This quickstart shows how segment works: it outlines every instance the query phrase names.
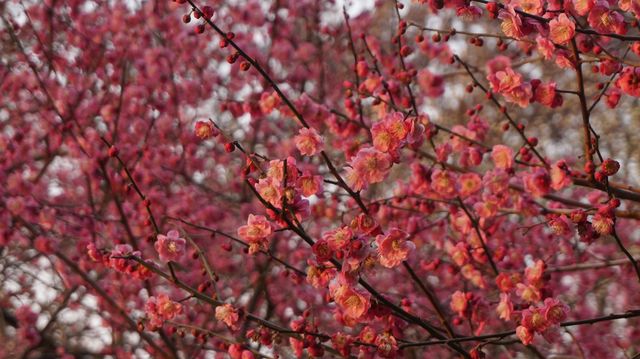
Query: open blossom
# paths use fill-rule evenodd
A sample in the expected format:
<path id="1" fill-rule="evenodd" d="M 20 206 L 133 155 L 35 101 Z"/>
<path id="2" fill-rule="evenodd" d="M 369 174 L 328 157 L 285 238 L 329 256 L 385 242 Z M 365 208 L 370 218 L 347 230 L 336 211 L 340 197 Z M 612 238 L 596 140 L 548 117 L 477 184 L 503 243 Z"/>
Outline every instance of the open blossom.
<path id="1" fill-rule="evenodd" d="M 524 182 L 525 190 L 535 197 L 541 197 L 549 193 L 551 188 L 551 179 L 547 171 L 543 169 L 538 169 L 524 176 Z"/>
<path id="2" fill-rule="evenodd" d="M 514 89 L 521 85 L 523 83 L 521 74 L 515 72 L 511 67 L 507 67 L 507 68 L 493 72 L 489 73 L 487 77 L 491 86 L 493 91 L 503 93 L 505 93 Z"/>
<path id="3" fill-rule="evenodd" d="M 550 171 L 551 183 L 551 188 L 557 191 L 569 186 L 572 182 L 571 178 L 568 171 L 565 161 L 558 161 L 552 166 Z"/>
<path id="4" fill-rule="evenodd" d="M 218 130 L 214 127 L 212 123 L 205 121 L 198 121 L 195 125 L 195 132 L 196 136 L 203 140 L 212 137 L 216 136 L 219 134 Z"/>
<path id="5" fill-rule="evenodd" d="M 401 113 L 396 112 L 387 116 L 382 120 L 374 124 L 371 129 L 373 140 L 373 144 L 376 149 L 382 152 L 394 152 L 402 146 L 411 128 L 411 122 L 405 118 Z"/>
<path id="6" fill-rule="evenodd" d="M 584 16 L 588 14 L 591 10 L 595 4 L 595 0 L 573 0 L 573 8 L 575 9 L 576 13 L 580 15 L 580 16 Z"/>
<path id="7" fill-rule="evenodd" d="M 215 318 L 220 321 L 224 322 L 227 326 L 233 330 L 237 330 L 237 323 L 239 319 L 238 311 L 230 304 L 222 304 L 224 305 L 217 306 L 215 310 Z"/>
<path id="8" fill-rule="evenodd" d="M 381 182 L 387 175 L 392 165 L 391 157 L 388 154 L 381 152 L 374 148 L 367 147 L 360 150 L 350 161 L 351 167 L 347 172 L 346 177 L 346 181 L 352 189 L 357 191 L 366 188 L 369 184 Z"/>
<path id="9" fill-rule="evenodd" d="M 330 293 L 333 298 L 342 311 L 343 318 L 349 321 L 354 321 L 366 314 L 370 307 L 370 295 L 359 291 L 354 288 L 341 277 L 338 279 L 338 283 L 334 283 L 330 288 Z"/>
<path id="10" fill-rule="evenodd" d="M 543 6 L 544 2 L 541 0 L 516 0 L 511 2 L 511 4 L 522 9 L 525 12 L 530 14 L 539 15 L 543 12 Z"/>
<path id="11" fill-rule="evenodd" d="M 532 343 L 533 341 L 534 336 L 534 332 L 523 326 L 518 326 L 516 329 L 516 335 L 524 345 L 528 345 Z"/>
<path id="12" fill-rule="evenodd" d="M 525 36 L 523 23 L 521 18 L 515 11 L 512 5 L 507 5 L 504 9 L 500 10 L 498 17 L 502 20 L 501 27 L 502 30 L 505 35 L 519 39 Z"/>
<path id="13" fill-rule="evenodd" d="M 516 287 L 516 294 L 526 301 L 534 303 L 541 300 L 541 295 L 539 289 L 532 285 L 526 285 L 519 282 Z"/>
<path id="14" fill-rule="evenodd" d="M 256 191 L 258 192 L 263 199 L 272 205 L 276 208 L 280 208 L 282 205 L 282 197 L 283 193 L 282 188 L 282 181 L 270 176 L 261 178 L 255 186 Z"/>
<path id="15" fill-rule="evenodd" d="M 152 327 L 161 327 L 163 322 L 166 320 L 171 320 L 181 313 L 183 309 L 181 304 L 170 299 L 167 295 L 162 294 L 157 297 L 149 297 L 145 306 L 145 311 L 149 319 L 149 321 Z"/>
<path id="16" fill-rule="evenodd" d="M 628 94 L 635 97 L 640 97 L 640 67 L 625 67 L 622 71 L 616 82 L 616 85 L 619 89 Z"/>
<path id="17" fill-rule="evenodd" d="M 270 222 L 264 216 L 249 214 L 247 224 L 237 229 L 238 236 L 245 240 L 250 244 L 249 253 L 252 254 L 262 249 L 266 249 L 266 239 L 272 232 L 272 227 Z"/>
<path id="18" fill-rule="evenodd" d="M 567 319 L 569 308 L 565 304 L 554 298 L 546 298 L 544 302 L 543 314 L 546 321 L 553 325 L 558 324 Z"/>
<path id="19" fill-rule="evenodd" d="M 443 198 L 452 198 L 456 196 L 456 181 L 454 176 L 448 171 L 444 170 L 436 169 L 431 176 L 431 186 L 432 190 Z"/>
<path id="20" fill-rule="evenodd" d="M 468 307 L 468 301 L 467 297 L 465 293 L 458 290 L 452 294 L 450 308 L 460 316 L 463 317 L 465 316 L 465 313 Z"/>
<path id="21" fill-rule="evenodd" d="M 602 215 L 598 213 L 593 216 L 592 221 L 592 227 L 598 234 L 604 235 L 611 234 L 613 231 L 614 222 L 612 218 L 608 216 Z"/>
<path id="22" fill-rule="evenodd" d="M 296 146 L 302 155 L 311 156 L 322 150 L 324 142 L 322 138 L 315 129 L 302 128 L 294 139 Z"/>
<path id="23" fill-rule="evenodd" d="M 553 42 L 544 37 L 539 35 L 536 38 L 537 49 L 540 54 L 547 60 L 551 59 L 553 56 L 555 49 Z"/>
<path id="24" fill-rule="evenodd" d="M 270 113 L 280 105 L 281 99 L 277 92 L 274 91 L 270 93 L 266 92 L 262 93 L 259 104 L 261 110 L 265 115 Z"/>
<path id="25" fill-rule="evenodd" d="M 327 242 L 332 251 L 336 251 L 344 249 L 350 242 L 353 235 L 353 233 L 350 228 L 345 226 L 325 233 L 323 237 Z"/>
<path id="26" fill-rule="evenodd" d="M 500 319 L 502 319 L 506 321 L 510 320 L 514 310 L 513 304 L 511 300 L 510 294 L 506 293 L 500 293 L 500 301 L 496 309 Z"/>
<path id="27" fill-rule="evenodd" d="M 376 242 L 378 249 L 379 261 L 384 267 L 393 268 L 406 260 L 410 252 L 415 249 L 415 244 L 408 240 L 408 234 L 400 230 L 394 228 L 386 235 L 378 235 L 376 238 Z"/>
<path id="28" fill-rule="evenodd" d="M 623 15 L 618 12 L 608 8 L 608 4 L 604 1 L 597 1 L 595 6 L 590 11 L 587 19 L 590 26 L 600 33 L 609 33 L 626 34 L 626 26 Z"/>
<path id="29" fill-rule="evenodd" d="M 323 181 L 322 176 L 316 176 L 312 175 L 309 171 L 305 171 L 302 176 L 298 177 L 297 183 L 297 187 L 299 187 L 303 196 L 308 197 L 321 193 L 323 187 Z"/>
<path id="30" fill-rule="evenodd" d="M 514 161 L 514 156 L 513 151 L 510 147 L 503 145 L 495 145 L 492 150 L 491 156 L 493 161 L 496 168 L 505 169 L 509 169 L 513 167 Z"/>
<path id="31" fill-rule="evenodd" d="M 458 183 L 460 187 L 459 193 L 464 197 L 472 195 L 478 192 L 481 188 L 482 179 L 478 174 L 474 173 L 465 173 L 458 178 Z"/>
<path id="32" fill-rule="evenodd" d="M 549 23 L 550 31 L 549 36 L 551 41 L 552 41 L 556 44 L 563 45 L 570 41 L 575 35 L 575 25 L 573 21 L 568 18 L 566 14 L 562 13 L 556 18 L 552 19 Z"/>
<path id="33" fill-rule="evenodd" d="M 165 237 L 165 235 L 159 234 L 155 243 L 154 246 L 159 255 L 159 258 L 163 261 L 176 261 L 184 254 L 185 250 L 186 243 L 185 239 L 179 237 L 179 232 L 175 230 L 170 230 Z"/>
<path id="34" fill-rule="evenodd" d="M 556 82 L 551 82 L 546 84 L 540 84 L 536 86 L 535 85 L 533 99 L 539 103 L 548 107 L 553 108 L 560 107 L 563 103 L 563 99 L 561 95 L 556 91 Z"/>

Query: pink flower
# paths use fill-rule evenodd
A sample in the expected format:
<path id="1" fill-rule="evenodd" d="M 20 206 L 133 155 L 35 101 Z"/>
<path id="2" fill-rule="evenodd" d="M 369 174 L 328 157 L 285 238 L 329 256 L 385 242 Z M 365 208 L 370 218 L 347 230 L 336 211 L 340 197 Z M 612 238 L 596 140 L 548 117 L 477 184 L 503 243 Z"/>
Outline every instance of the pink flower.
<path id="1" fill-rule="evenodd" d="M 534 100 L 548 107 L 553 108 L 558 107 L 563 104 L 563 99 L 561 95 L 556 92 L 556 82 L 552 82 L 547 84 L 540 84 L 534 88 Z"/>
<path id="2" fill-rule="evenodd" d="M 436 169 L 431 176 L 431 187 L 434 192 L 443 198 L 452 198 L 456 196 L 456 183 L 455 179 L 451 173 L 445 170 Z"/>
<path id="3" fill-rule="evenodd" d="M 145 311 L 149 319 L 149 322 L 153 328 L 161 327 L 164 321 L 173 319 L 182 312 L 182 304 L 173 301 L 166 295 L 162 294 L 157 297 L 149 297 L 145 306 Z"/>
<path id="4" fill-rule="evenodd" d="M 481 186 L 481 178 L 478 174 L 474 173 L 465 173 L 458 178 L 458 182 L 460 186 L 459 194 L 465 197 L 469 196 L 474 194 L 480 190 Z"/>
<path id="5" fill-rule="evenodd" d="M 533 96 L 532 87 L 530 83 L 523 83 L 518 86 L 511 89 L 504 93 L 505 98 L 510 102 L 518 104 L 520 107 L 525 108 L 528 106 Z"/>
<path id="6" fill-rule="evenodd" d="M 551 188 L 557 191 L 562 189 L 570 185 L 572 181 L 569 175 L 568 170 L 564 161 L 557 161 L 551 168 L 550 174 L 551 178 Z"/>
<path id="7" fill-rule="evenodd" d="M 555 48 L 554 45 L 551 41 L 544 37 L 540 35 L 536 37 L 537 49 L 540 54 L 547 60 L 552 59 Z"/>
<path id="8" fill-rule="evenodd" d="M 313 176 L 309 171 L 305 171 L 302 176 L 299 177 L 297 181 L 297 187 L 300 188 L 301 192 L 303 196 L 308 197 L 319 194 L 322 190 L 323 180 L 322 176 Z"/>
<path id="9" fill-rule="evenodd" d="M 492 149 L 491 157 L 493 161 L 496 168 L 503 169 L 509 169 L 513 167 L 514 161 L 514 156 L 513 151 L 510 147 L 503 145 L 495 145 Z"/>
<path id="10" fill-rule="evenodd" d="M 542 260 L 538 259 L 534 264 L 534 265 L 525 269 L 525 277 L 530 285 L 531 284 L 536 286 L 540 286 L 541 282 L 544 272 L 545 268 L 545 264 Z"/>
<path id="11" fill-rule="evenodd" d="M 622 34 L 626 33 L 626 27 L 624 17 L 619 13 L 608 8 L 608 4 L 603 1 L 597 1 L 596 5 L 590 10 L 588 17 L 588 24 L 598 32 L 603 33 L 613 33 Z"/>
<path id="12" fill-rule="evenodd" d="M 215 318 L 220 321 L 224 322 L 227 326 L 233 330 L 237 330 L 237 323 L 239 319 L 238 311 L 232 305 L 228 304 L 223 304 L 215 308 Z"/>
<path id="13" fill-rule="evenodd" d="M 633 67 L 627 67 L 623 69 L 621 74 L 616 82 L 616 85 L 619 89 L 628 94 L 635 97 L 640 97 L 640 67 L 631 68 Z"/>
<path id="14" fill-rule="evenodd" d="M 296 146 L 302 155 L 311 156 L 322 150 L 323 146 L 323 140 L 316 130 L 307 128 L 302 128 L 294 139 Z"/>
<path id="15" fill-rule="evenodd" d="M 512 5 L 507 5 L 504 9 L 500 10 L 498 17 L 499 19 L 503 20 L 501 24 L 501 28 L 504 34 L 514 38 L 519 39 L 525 36 L 523 25 L 521 18 L 516 13 Z"/>
<path id="16" fill-rule="evenodd" d="M 524 184 L 525 190 L 535 197 L 541 197 L 545 195 L 550 192 L 551 179 L 549 175 L 546 170 L 542 169 L 538 169 L 524 177 Z"/>
<path id="17" fill-rule="evenodd" d="M 263 215 L 257 215 L 249 214 L 247 224 L 237 229 L 238 236 L 245 240 L 249 243 L 249 253 L 253 254 L 262 249 L 266 249 L 266 239 L 272 232 L 272 226 Z"/>
<path id="18" fill-rule="evenodd" d="M 367 147 L 362 149 L 351 159 L 350 163 L 352 167 L 347 171 L 346 180 L 350 187 L 356 191 L 366 188 L 369 184 L 381 182 L 387 175 L 392 165 L 391 157 L 388 154 L 381 152 L 374 148 Z"/>
<path id="19" fill-rule="evenodd" d="M 598 213 L 593 216 L 592 221 L 592 226 L 595 231 L 600 234 L 603 235 L 611 234 L 613 231 L 614 222 L 612 218 L 608 216 L 604 216 Z"/>
<path id="20" fill-rule="evenodd" d="M 561 215 L 551 219 L 548 223 L 549 226 L 555 234 L 561 236 L 565 236 L 569 235 L 573 233 L 571 230 L 567 217 L 565 215 Z"/>
<path id="21" fill-rule="evenodd" d="M 378 235 L 376 238 L 377 249 L 380 263 L 385 267 L 392 268 L 406 260 L 410 252 L 415 249 L 415 244 L 408 240 L 409 235 L 405 232 L 394 228 L 390 230 L 389 234 L 385 235 Z"/>
<path id="22" fill-rule="evenodd" d="M 450 308 L 460 316 L 465 318 L 465 313 L 468 307 L 468 301 L 467 297 L 465 293 L 458 290 L 452 294 Z"/>
<path id="23" fill-rule="evenodd" d="M 350 228 L 345 226 L 325 233 L 323 237 L 327 242 L 332 251 L 336 251 L 344 249 L 350 242 L 353 235 L 353 233 Z"/>
<path id="24" fill-rule="evenodd" d="M 195 132 L 196 136 L 203 140 L 206 139 L 217 136 L 219 132 L 210 122 L 204 121 L 198 121 L 195 125 Z"/>
<path id="25" fill-rule="evenodd" d="M 185 239 L 179 237 L 179 232 L 175 230 L 170 230 L 165 237 L 165 235 L 159 234 L 155 243 L 154 246 L 159 255 L 159 258 L 163 261 L 176 261 L 184 254 L 186 242 Z"/>
<path id="26" fill-rule="evenodd" d="M 500 293 L 500 301 L 496 309 L 500 319 L 502 319 L 506 321 L 510 320 L 514 309 L 513 304 L 511 301 L 510 294 L 506 293 Z"/>
<path id="27" fill-rule="evenodd" d="M 549 323 L 545 317 L 544 313 L 538 308 L 531 307 L 523 311 L 522 314 L 521 324 L 528 329 L 536 332 L 540 333 L 544 331 L 549 327 Z"/>
<path id="28" fill-rule="evenodd" d="M 516 284 L 516 294 L 524 300 L 532 303 L 540 301 L 541 297 L 540 291 L 535 287 L 531 285 L 525 285 L 521 283 Z"/>
<path id="29" fill-rule="evenodd" d="M 495 72 L 491 72 L 487 77 L 490 83 L 492 90 L 496 92 L 505 93 L 510 91 L 518 87 L 522 84 L 522 75 L 512 70 L 514 69 L 508 67 L 502 70 Z"/>
<path id="30" fill-rule="evenodd" d="M 556 18 L 552 19 L 549 23 L 550 29 L 549 36 L 550 40 L 556 44 L 563 45 L 570 41 L 575 35 L 575 25 L 573 21 L 568 18 L 566 14 L 562 13 Z"/>
<path id="31" fill-rule="evenodd" d="M 417 79 L 420 88 L 426 96 L 434 98 L 440 97 L 444 92 L 444 80 L 442 76 L 433 74 L 426 68 L 418 72 Z"/>
<path id="32" fill-rule="evenodd" d="M 553 325 L 558 324 L 565 320 L 567 317 L 569 309 L 565 304 L 554 298 L 546 298 L 544 302 L 543 314 L 546 321 Z"/>
<path id="33" fill-rule="evenodd" d="M 411 128 L 411 122 L 405 119 L 402 114 L 397 112 L 387 116 L 382 120 L 376 123 L 372 126 L 371 131 L 373 138 L 373 144 L 376 149 L 384 153 L 394 152 L 402 146 Z"/>
<path id="34" fill-rule="evenodd" d="M 542 14 L 543 10 L 543 0 L 516 0 L 511 2 L 512 5 L 519 7 L 525 12 L 531 14 L 538 15 Z"/>
<path id="35" fill-rule="evenodd" d="M 534 336 L 534 332 L 523 326 L 518 326 L 516 329 L 516 334 L 517 336 L 521 341 L 524 345 L 528 345 L 532 343 L 533 341 Z"/>
<path id="36" fill-rule="evenodd" d="M 578 13 L 580 16 L 584 16 L 588 14 L 591 10 L 595 4 L 595 0 L 573 0 L 573 7 L 577 14 Z"/>
<path id="37" fill-rule="evenodd" d="M 264 92 L 261 96 L 259 104 L 261 110 L 263 114 L 268 114 L 272 112 L 280 104 L 281 100 L 280 96 L 275 91 L 271 93 Z"/>
<path id="38" fill-rule="evenodd" d="M 336 283 L 330 287 L 330 293 L 333 298 L 342 311 L 343 318 L 349 321 L 353 322 L 366 314 L 370 307 L 370 297 L 368 293 L 363 293 L 355 289 L 350 285 L 347 282 L 343 277 L 340 277 Z"/>
<path id="39" fill-rule="evenodd" d="M 398 349 L 397 342 L 394 336 L 387 332 L 384 333 L 380 334 L 376 337 L 375 344 L 377 347 L 377 352 L 381 357 L 386 358 L 396 358 L 396 353 Z"/>
<path id="40" fill-rule="evenodd" d="M 281 208 L 282 204 L 282 181 L 270 176 L 263 178 L 261 178 L 255 186 L 256 191 L 259 193 L 262 198 L 276 208 Z"/>

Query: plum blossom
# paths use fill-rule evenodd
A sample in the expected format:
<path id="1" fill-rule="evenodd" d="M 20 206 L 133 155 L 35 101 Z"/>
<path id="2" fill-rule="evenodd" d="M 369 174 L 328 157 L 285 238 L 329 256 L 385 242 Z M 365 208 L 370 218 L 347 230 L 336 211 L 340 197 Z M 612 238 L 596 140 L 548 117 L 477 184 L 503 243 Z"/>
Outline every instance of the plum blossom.
<path id="1" fill-rule="evenodd" d="M 348 322 L 354 322 L 366 314 L 371 305 L 370 300 L 370 296 L 367 292 L 362 292 L 354 288 L 343 275 L 339 275 L 337 281 L 330 286 L 330 294 L 336 303 L 340 307 L 344 319 Z"/>
<path id="2" fill-rule="evenodd" d="M 514 164 L 514 156 L 513 151 L 510 147 L 503 145 L 495 145 L 492 150 L 491 156 L 493 161 L 496 168 L 504 169 L 506 170 L 512 168 Z"/>
<path id="3" fill-rule="evenodd" d="M 568 18 L 566 14 L 562 13 L 558 17 L 551 20 L 549 24 L 550 28 L 549 38 L 556 44 L 563 45 L 570 41 L 575 35 L 575 25 L 573 21 Z"/>
<path id="4" fill-rule="evenodd" d="M 165 235 L 159 234 L 155 243 L 154 246 L 159 255 L 160 260 L 165 261 L 175 261 L 181 258 L 185 251 L 186 244 L 186 240 L 184 238 L 180 238 L 179 232 L 175 230 L 171 230 Z"/>
<path id="5" fill-rule="evenodd" d="M 149 322 L 153 328 L 157 328 L 161 327 L 164 321 L 174 319 L 177 315 L 181 314 L 183 309 L 181 304 L 173 301 L 165 294 L 162 294 L 156 297 L 149 297 L 145 306 L 145 311 L 149 319 Z"/>
<path id="6" fill-rule="evenodd" d="M 233 330 L 237 330 L 237 323 L 239 319 L 239 315 L 237 310 L 230 304 L 223 304 L 216 307 L 215 312 L 215 318 L 220 321 L 225 323 L 227 326 Z"/>
<path id="7" fill-rule="evenodd" d="M 356 191 L 364 189 L 370 184 L 381 182 L 387 175 L 392 165 L 391 157 L 387 154 L 380 151 L 374 148 L 367 147 L 360 150 L 350 161 L 351 167 L 347 172 L 346 176 L 346 180 L 350 187 Z"/>
<path id="8" fill-rule="evenodd" d="M 294 139 L 296 146 L 302 155 L 312 156 L 322 150 L 324 142 L 322 138 L 315 129 L 305 128 L 301 128 L 298 133 L 298 134 Z"/>
<path id="9" fill-rule="evenodd" d="M 373 144 L 376 149 L 382 152 L 389 153 L 395 153 L 403 145 L 408 134 L 411 128 L 411 122 L 400 113 L 396 112 L 387 116 L 382 120 L 376 123 L 372 126 L 371 131 L 373 138 Z"/>
<path id="10" fill-rule="evenodd" d="M 376 238 L 377 249 L 380 263 L 385 267 L 392 268 L 406 260 L 410 252 L 415 249 L 415 244 L 408 239 L 410 235 L 400 230 L 395 228 L 390 230 L 387 235 L 378 235 Z"/>
<path id="11" fill-rule="evenodd" d="M 267 248 L 267 238 L 272 234 L 272 227 L 270 222 L 264 216 L 249 214 L 247 224 L 237 229 L 238 236 L 245 240 L 249 243 L 249 254 L 253 254 L 259 251 Z"/>

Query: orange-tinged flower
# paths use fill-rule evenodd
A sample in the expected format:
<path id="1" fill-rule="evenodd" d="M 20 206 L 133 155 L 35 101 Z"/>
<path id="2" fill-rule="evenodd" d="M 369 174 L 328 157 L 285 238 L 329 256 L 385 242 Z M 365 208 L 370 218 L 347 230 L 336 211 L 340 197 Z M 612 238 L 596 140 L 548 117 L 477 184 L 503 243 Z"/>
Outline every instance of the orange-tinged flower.
<path id="1" fill-rule="evenodd" d="M 345 226 L 325 233 L 323 237 L 327 241 L 330 248 L 334 251 L 342 250 L 350 243 L 352 236 L 353 238 L 353 233 L 350 228 Z"/>
<path id="2" fill-rule="evenodd" d="M 431 176 L 431 184 L 432 190 L 443 198 L 452 198 L 456 196 L 456 184 L 455 179 L 451 173 L 445 170 L 436 169 Z"/>
<path id="3" fill-rule="evenodd" d="M 496 168 L 505 169 L 509 169 L 513 167 L 514 161 L 514 156 L 513 151 L 510 147 L 503 145 L 495 145 L 492 150 L 491 156 L 493 161 Z"/>
<path id="4" fill-rule="evenodd" d="M 394 228 L 390 230 L 389 234 L 385 235 L 378 235 L 376 238 L 377 249 L 380 263 L 385 267 L 392 268 L 406 260 L 410 252 L 415 249 L 415 244 L 408 240 L 409 235 L 405 232 Z"/>
<path id="5" fill-rule="evenodd" d="M 575 25 L 573 21 L 568 18 L 566 14 L 562 13 L 556 18 L 551 20 L 549 24 L 550 29 L 549 36 L 550 40 L 556 44 L 563 45 L 570 41 L 575 35 Z"/>
<path id="6" fill-rule="evenodd" d="M 465 293 L 458 290 L 452 294 L 450 306 L 453 311 L 456 312 L 459 316 L 464 317 L 466 311 L 468 307 L 468 301 Z"/>
<path id="7" fill-rule="evenodd" d="M 249 214 L 247 225 L 241 227 L 237 229 L 238 236 L 245 240 L 250 244 L 249 253 L 252 254 L 262 249 L 266 249 L 266 239 L 272 232 L 272 227 L 265 216 Z"/>
<path id="8" fill-rule="evenodd" d="M 362 149 L 354 156 L 350 162 L 352 167 L 347 171 L 346 178 L 347 182 L 352 189 L 357 191 L 366 188 L 369 184 L 381 182 L 387 175 L 392 165 L 391 157 L 388 154 L 381 152 L 374 148 L 368 147 Z"/>
<path id="9" fill-rule="evenodd" d="M 370 307 L 370 296 L 366 293 L 362 293 L 345 283 L 341 283 L 332 287 L 330 291 L 337 305 L 341 308 L 343 316 L 348 322 L 357 320 L 365 314 Z"/>
<path id="10" fill-rule="evenodd" d="M 238 311 L 232 305 L 228 304 L 224 304 L 219 306 L 215 310 L 215 318 L 220 321 L 224 322 L 227 326 L 233 330 L 237 330 L 237 323 L 239 319 Z"/>
<path id="11" fill-rule="evenodd" d="M 513 304 L 511 301 L 510 294 L 506 293 L 500 293 L 500 301 L 496 309 L 500 319 L 507 321 L 511 320 L 510 319 L 514 309 Z"/>
<path id="12" fill-rule="evenodd" d="M 322 150 L 324 142 L 322 138 L 315 129 L 302 128 L 294 139 L 296 146 L 302 155 L 311 156 Z"/>
<path id="13" fill-rule="evenodd" d="M 481 178 L 478 174 L 474 173 L 465 173 L 458 178 L 458 182 L 460 187 L 459 193 L 464 197 L 472 195 L 479 191 L 481 187 Z"/>
<path id="14" fill-rule="evenodd" d="M 528 345 L 532 343 L 534 336 L 534 332 L 530 330 L 523 326 L 518 326 L 516 329 L 516 334 L 517 336 L 521 341 L 524 345 Z"/>

